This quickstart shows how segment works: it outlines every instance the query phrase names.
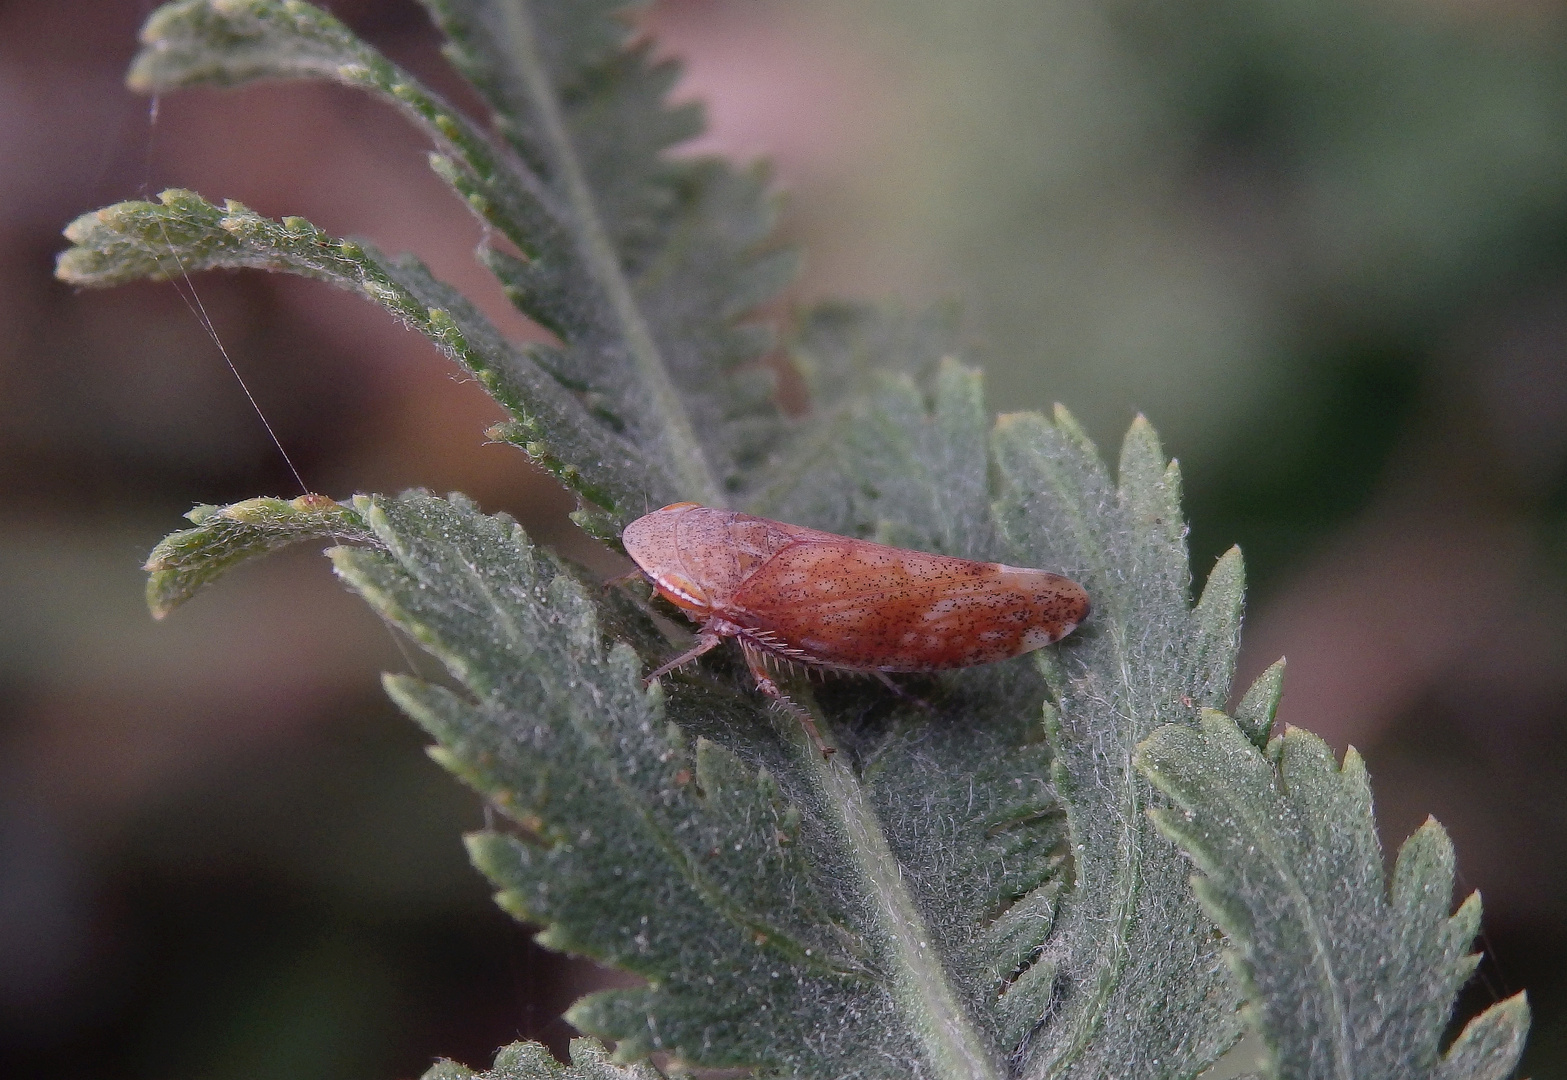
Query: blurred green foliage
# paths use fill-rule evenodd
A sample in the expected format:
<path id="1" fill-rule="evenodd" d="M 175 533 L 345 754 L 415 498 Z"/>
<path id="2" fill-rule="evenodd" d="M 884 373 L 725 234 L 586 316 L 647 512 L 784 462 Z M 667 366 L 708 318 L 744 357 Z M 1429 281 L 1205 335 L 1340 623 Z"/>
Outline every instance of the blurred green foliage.
<path id="1" fill-rule="evenodd" d="M 1150 412 L 1187 470 L 1197 567 L 1240 541 L 1259 590 L 1364 504 L 1390 454 L 1425 405 L 1454 382 L 1454 340 L 1512 299 L 1560 279 L 1567 254 L 1567 66 L 1560 26 L 1526 14 L 1328 0 L 1059 3 L 995 0 L 976 6 L 925 0 L 824 5 L 897 59 L 917 127 L 918 170 L 879 195 L 921 224 L 894 242 L 932 266 L 928 278 L 964 297 L 996 403 L 1007 409 L 1065 400 L 1104 443 L 1136 408 Z"/>

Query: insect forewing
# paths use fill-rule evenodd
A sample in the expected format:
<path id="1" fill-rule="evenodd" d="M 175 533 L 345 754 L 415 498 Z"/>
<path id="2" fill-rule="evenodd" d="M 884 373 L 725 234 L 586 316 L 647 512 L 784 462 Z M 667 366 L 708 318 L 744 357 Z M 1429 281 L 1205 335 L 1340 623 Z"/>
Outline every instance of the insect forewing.
<path id="1" fill-rule="evenodd" d="M 958 559 L 801 530 L 794 541 L 749 575 L 727 601 L 728 618 L 802 654 L 806 661 L 851 668 L 891 671 L 924 671 L 973 665 L 1016 656 L 1062 638 L 1087 615 L 1088 599 L 1080 585 L 1045 571 Z"/>

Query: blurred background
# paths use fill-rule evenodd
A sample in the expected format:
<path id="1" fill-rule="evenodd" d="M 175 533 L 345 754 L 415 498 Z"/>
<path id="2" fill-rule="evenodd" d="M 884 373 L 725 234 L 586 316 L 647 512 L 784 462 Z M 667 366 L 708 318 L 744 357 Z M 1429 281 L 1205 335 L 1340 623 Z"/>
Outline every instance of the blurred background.
<path id="1" fill-rule="evenodd" d="M 1240 685 L 1287 654 L 1283 718 L 1366 754 L 1389 850 L 1433 813 L 1456 839 L 1462 888 L 1484 891 L 1487 958 L 1465 1011 L 1527 986 L 1537 1015 L 1525 1073 L 1567 1077 L 1567 392 L 1567 9 L 1546 0 L 662 0 L 644 16 L 665 51 L 687 58 L 680 96 L 707 101 L 712 130 L 695 149 L 773 161 L 807 268 L 792 296 L 962 300 L 969 357 L 986 365 L 993 408 L 1069 406 L 1109 453 L 1137 410 L 1149 415 L 1184 468 L 1196 573 L 1236 541 L 1246 551 L 1251 587 Z M 409 665 L 390 635 L 308 549 L 248 568 L 157 626 L 143 608 L 140 560 L 190 505 L 299 490 L 197 318 L 170 284 L 77 295 L 50 277 L 62 226 L 81 211 L 176 184 L 418 253 L 520 338 L 531 332 L 470 257 L 478 229 L 424 165 L 425 144 L 385 106 L 328 86 L 276 85 L 171 96 L 154 110 L 122 87 L 145 0 L 0 1 L 0 951 L 0 1074 L 73 1078 L 413 1078 L 439 1054 L 486 1065 L 495 1046 L 525 1036 L 565 1048 L 560 1011 L 596 974 L 545 953 L 493 906 L 457 842 L 483 810 L 420 752 L 421 737 L 383 701 L 376 673 Z M 200 277 L 196 288 L 223 341 L 314 491 L 462 490 L 521 519 L 544 541 L 572 546 L 567 499 L 482 431 L 499 413 L 425 343 L 364 302 L 309 282 L 253 274 Z M 412 0 L 345 0 L 327 5 L 392 57 L 467 105 Z"/>

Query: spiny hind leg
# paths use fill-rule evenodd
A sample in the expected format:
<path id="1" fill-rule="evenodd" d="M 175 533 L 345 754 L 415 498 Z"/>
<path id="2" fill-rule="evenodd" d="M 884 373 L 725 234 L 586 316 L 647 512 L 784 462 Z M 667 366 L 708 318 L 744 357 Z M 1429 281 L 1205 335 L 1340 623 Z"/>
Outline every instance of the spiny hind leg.
<path id="1" fill-rule="evenodd" d="M 723 639 L 721 635 L 713 632 L 705 631 L 700 633 L 694 647 L 661 666 L 644 678 L 643 683 L 645 687 L 659 677 L 703 655 L 719 645 Z"/>
<path id="2" fill-rule="evenodd" d="M 811 714 L 792 699 L 778 686 L 767 667 L 767 653 L 747 646 L 743 650 L 749 670 L 759 690 L 772 699 L 801 723 L 818 751 L 828 760 L 837 750 L 824 742 Z"/>

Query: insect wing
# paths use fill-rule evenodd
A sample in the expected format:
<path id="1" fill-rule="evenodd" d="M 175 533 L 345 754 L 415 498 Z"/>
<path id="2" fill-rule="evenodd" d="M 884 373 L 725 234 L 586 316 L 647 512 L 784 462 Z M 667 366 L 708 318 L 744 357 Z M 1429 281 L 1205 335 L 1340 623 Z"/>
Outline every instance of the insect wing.
<path id="1" fill-rule="evenodd" d="M 745 580 L 729 601 L 732 619 L 786 654 L 796 650 L 804 661 L 862 670 L 924 671 L 965 666 L 1009 658 L 1062 638 L 1087 614 L 1087 596 L 1075 582 L 1048 572 L 952 558 L 815 533 L 779 552 Z"/>

